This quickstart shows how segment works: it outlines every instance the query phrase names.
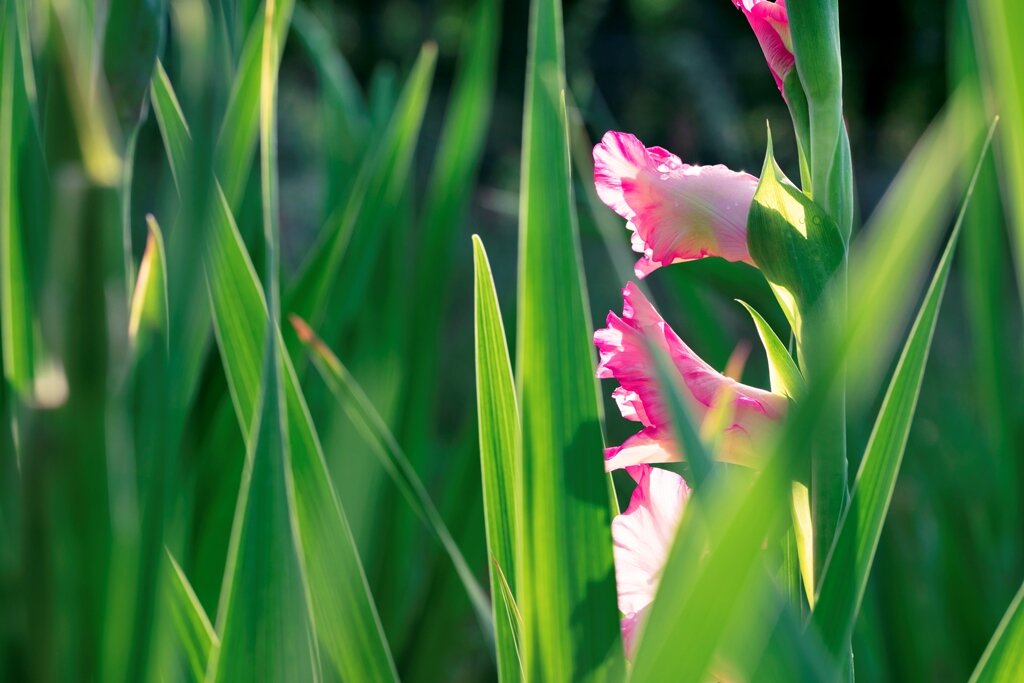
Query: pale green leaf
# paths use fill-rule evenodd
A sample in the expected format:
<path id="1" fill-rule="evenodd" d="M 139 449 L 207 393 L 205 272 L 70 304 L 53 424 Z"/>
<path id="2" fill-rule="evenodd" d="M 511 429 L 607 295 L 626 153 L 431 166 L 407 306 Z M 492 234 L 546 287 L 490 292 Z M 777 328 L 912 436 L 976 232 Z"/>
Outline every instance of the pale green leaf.
<path id="1" fill-rule="evenodd" d="M 1009 606 L 1004 616 L 988 644 L 970 679 L 970 683 L 1014 683 L 1020 679 L 1021 672 L 1024 668 L 1024 610 L 1021 605 L 1024 601 L 1024 586 L 1023 584 Z"/>
<path id="2" fill-rule="evenodd" d="M 166 554 L 171 567 L 167 575 L 166 594 L 170 607 L 170 611 L 180 643 L 185 650 L 193 680 L 198 683 L 204 680 L 207 665 L 211 651 L 219 645 L 219 638 L 185 574 L 168 549 Z"/>
<path id="3" fill-rule="evenodd" d="M 608 478 L 603 474 L 601 416 L 593 363 L 592 330 L 587 310 L 570 173 L 563 59 L 561 5 L 557 0 L 535 0 L 532 4 L 521 166 L 519 294 L 516 372 L 523 430 L 520 448 L 521 496 L 520 540 L 516 564 L 516 593 L 524 624 L 522 643 L 526 676 L 530 680 L 603 680 L 620 674 L 623 663 L 616 602 L 611 546 Z"/>
<path id="4" fill-rule="evenodd" d="M 504 326 L 485 249 L 479 237 L 473 236 L 475 276 L 475 348 L 478 422 L 485 519 L 488 551 L 492 561 L 490 572 L 497 651 L 499 679 L 504 682 L 517 680 L 522 674 L 518 642 L 521 629 L 521 616 L 513 620 L 513 613 L 519 615 L 510 590 L 501 587 L 515 585 L 517 569 L 515 559 L 517 524 L 521 499 L 517 491 L 516 453 L 520 437 L 520 421 Z"/>
<path id="5" fill-rule="evenodd" d="M 303 321 L 293 316 L 291 322 L 301 340 L 307 347 L 320 374 L 353 423 L 373 447 L 382 464 L 412 509 L 437 539 L 449 556 L 477 614 L 486 634 L 490 635 L 492 627 L 487 598 L 421 480 L 384 420 L 377 411 L 363 389 L 340 361 Z"/>
<path id="6" fill-rule="evenodd" d="M 26 103 L 14 2 L 9 2 L 6 7 L 0 7 L 0 328 L 2 332 L 3 366 L 4 377 L 23 398 L 31 397 L 34 372 L 33 316 L 18 188 L 19 149 L 26 120 Z"/>
<path id="7" fill-rule="evenodd" d="M 793 399 L 797 398 L 802 394 L 803 386 L 803 378 L 798 367 L 787 349 L 771 327 L 757 311 L 744 301 L 738 300 L 751 316 L 767 355 L 771 388 L 773 392 L 782 394 Z"/>

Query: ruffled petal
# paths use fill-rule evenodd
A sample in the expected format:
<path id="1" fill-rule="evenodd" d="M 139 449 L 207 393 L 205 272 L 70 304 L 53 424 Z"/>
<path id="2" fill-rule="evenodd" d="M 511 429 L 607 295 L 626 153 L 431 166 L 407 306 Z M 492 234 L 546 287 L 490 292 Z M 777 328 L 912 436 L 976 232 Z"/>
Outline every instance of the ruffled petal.
<path id="1" fill-rule="evenodd" d="M 723 166 L 695 166 L 682 163 L 678 157 L 659 147 L 648 148 L 632 134 L 608 131 L 593 151 L 595 166 L 594 176 L 597 192 L 602 201 L 627 221 L 627 228 L 635 232 L 631 240 L 633 249 L 643 255 L 634 271 L 641 278 L 659 267 L 709 256 L 718 256 L 731 261 L 752 262 L 746 243 L 746 220 L 758 180 L 749 174 L 733 171 Z"/>
<path id="2" fill-rule="evenodd" d="M 678 462 L 682 460 L 676 440 L 671 433 L 654 428 L 646 428 L 626 439 L 621 445 L 604 449 L 606 472 L 647 463 L 659 463 Z"/>
<path id="3" fill-rule="evenodd" d="M 625 615 L 622 625 L 627 654 L 631 655 L 636 628 L 641 617 L 653 599 L 690 490 L 683 479 L 675 473 L 641 464 L 627 470 L 637 483 L 627 509 L 613 520 L 612 529 L 619 610 Z"/>
<path id="4" fill-rule="evenodd" d="M 633 282 L 623 289 L 623 316 L 609 313 L 606 327 L 597 331 L 594 337 L 600 356 L 597 372 L 598 378 L 614 378 L 620 385 L 613 393 L 623 416 L 644 424 L 644 429 L 618 446 L 605 450 L 606 468 L 610 470 L 642 463 L 674 462 L 684 458 L 685 454 L 675 438 L 670 415 L 658 380 L 652 347 L 669 356 L 682 382 L 692 415 L 700 424 L 723 397 L 731 403 L 731 420 L 722 427 L 722 441 L 719 456 L 725 461 L 759 466 L 764 435 L 784 415 L 788 402 L 784 396 L 743 384 L 716 371 L 687 346 L 663 319 Z"/>

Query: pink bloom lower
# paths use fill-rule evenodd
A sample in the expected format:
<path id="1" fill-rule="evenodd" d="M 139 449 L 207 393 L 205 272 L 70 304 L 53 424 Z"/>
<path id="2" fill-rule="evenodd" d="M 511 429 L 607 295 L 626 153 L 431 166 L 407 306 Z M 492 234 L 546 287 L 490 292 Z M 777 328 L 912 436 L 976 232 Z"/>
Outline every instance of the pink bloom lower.
<path id="1" fill-rule="evenodd" d="M 758 181 L 750 174 L 732 171 L 724 166 L 695 166 L 682 163 L 679 158 L 660 147 L 646 147 L 634 135 L 608 131 L 593 151 L 596 189 L 603 202 L 628 221 L 627 227 L 633 231 L 632 248 L 643 255 L 636 265 L 636 274 L 641 278 L 661 266 L 717 255 L 731 261 L 752 262 L 747 247 L 747 216 Z"/>
<path id="2" fill-rule="evenodd" d="M 600 378 L 614 378 L 621 385 L 612 393 L 624 418 L 642 423 L 643 429 L 618 446 L 605 450 L 606 468 L 611 470 L 638 464 L 681 461 L 686 456 L 676 438 L 657 373 L 652 348 L 660 349 L 672 362 L 686 393 L 692 415 L 699 425 L 724 396 L 731 402 L 731 419 L 725 427 L 718 456 L 724 461 L 756 466 L 763 450 L 759 445 L 765 434 L 783 415 L 789 402 L 784 396 L 740 383 L 716 371 L 692 351 L 667 324 L 633 283 L 628 283 L 623 292 L 623 317 L 610 312 L 606 320 L 607 327 L 596 331 L 594 339 L 601 355 L 596 375 Z"/>
<path id="3" fill-rule="evenodd" d="M 654 596 L 690 491 L 683 479 L 674 473 L 640 464 L 627 470 L 637 483 L 627 509 L 613 520 L 612 529 L 619 610 L 623 613 L 622 630 L 626 653 L 630 658 L 634 654 L 637 634 Z"/>

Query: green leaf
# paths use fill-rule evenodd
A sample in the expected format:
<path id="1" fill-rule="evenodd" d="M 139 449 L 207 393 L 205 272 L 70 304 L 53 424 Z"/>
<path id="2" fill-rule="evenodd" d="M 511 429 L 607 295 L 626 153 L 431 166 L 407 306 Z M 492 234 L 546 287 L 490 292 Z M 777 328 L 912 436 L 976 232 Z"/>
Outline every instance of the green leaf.
<path id="1" fill-rule="evenodd" d="M 896 482 L 914 415 L 938 315 L 965 212 L 987 150 L 987 143 L 976 167 L 955 227 L 940 261 L 902 352 L 869 439 L 853 489 L 851 501 L 828 559 L 811 619 L 820 631 L 827 648 L 838 659 L 852 634 Z"/>
<path id="2" fill-rule="evenodd" d="M 880 375 L 889 369 L 892 351 L 901 339 L 902 321 L 908 318 L 921 283 L 925 278 L 953 208 L 953 201 L 966 183 L 965 163 L 973 160 L 984 131 L 966 92 L 958 90 L 919 141 L 869 220 L 857 248 L 851 250 L 848 269 L 849 277 L 848 325 L 833 329 L 831 347 L 847 358 L 856 353 L 856 370 L 847 373 L 847 394 L 851 406 L 861 402 L 867 393 L 874 399 L 881 386 Z M 835 358 L 825 358 L 820 367 L 835 367 Z"/>
<path id="3" fill-rule="evenodd" d="M 166 555 L 171 567 L 167 574 L 166 595 L 170 610 L 180 642 L 185 651 L 189 664 L 193 681 L 200 683 L 204 680 L 206 668 L 212 650 L 219 647 L 219 638 L 185 574 L 168 549 Z"/>
<path id="4" fill-rule="evenodd" d="M 19 148 L 26 117 L 26 106 L 14 2 L 8 2 L 6 8 L 0 6 L 0 329 L 2 333 L 3 365 L 4 377 L 23 398 L 31 397 L 34 372 L 34 353 L 33 318 L 28 268 L 20 210 L 18 186 Z"/>
<path id="5" fill-rule="evenodd" d="M 802 395 L 804 384 L 802 374 L 785 346 L 771 327 L 757 311 L 744 301 L 737 300 L 749 313 L 754 323 L 767 355 L 770 379 L 770 385 L 773 392 L 795 399 Z"/>
<path id="6" fill-rule="evenodd" d="M 365 102 L 357 81 L 342 53 L 334 44 L 330 33 L 310 10 L 300 4 L 295 7 L 292 28 L 316 70 L 322 98 L 323 122 L 324 126 L 323 141 L 325 148 L 327 180 L 326 199 L 328 207 L 339 205 L 348 195 L 356 172 L 370 141 L 368 115 Z"/>
<path id="7" fill-rule="evenodd" d="M 970 683 L 1012 683 L 1019 680 L 1020 673 L 1024 668 L 1024 610 L 1021 605 L 1024 601 L 1024 584 L 1015 596 L 987 646 L 970 679 Z"/>
<path id="8" fill-rule="evenodd" d="M 986 94 L 990 96 L 991 113 L 998 114 L 1002 120 L 996 143 L 999 153 L 997 157 L 1003 169 L 1001 176 L 1003 194 L 1011 225 L 1010 235 L 1015 257 L 1018 287 L 1024 298 L 1024 196 L 1024 44 L 1019 38 L 1018 28 L 1024 24 L 1024 5 L 1016 0 L 976 0 L 972 5 L 977 48 L 981 56 L 982 71 Z"/>
<path id="9" fill-rule="evenodd" d="M 150 94 L 156 118 L 161 131 L 171 170 L 176 186 L 180 193 L 184 180 L 183 175 L 188 167 L 188 150 L 191 143 L 187 124 L 180 104 L 174 91 L 168 75 L 158 58 L 150 87 Z"/>
<path id="10" fill-rule="evenodd" d="M 748 244 L 752 258 L 771 285 L 791 325 L 799 345 L 802 339 L 803 318 L 813 309 L 829 281 L 844 262 L 845 248 L 835 223 L 826 212 L 787 179 L 774 159 L 771 136 L 769 131 L 766 156 L 760 179 L 748 217 Z"/>
<path id="11" fill-rule="evenodd" d="M 167 10 L 166 0 L 111 0 L 106 11 L 107 21 L 104 33 L 103 56 L 103 68 L 110 93 L 112 107 L 120 123 L 122 131 L 128 134 L 143 118 L 145 98 L 156 59 L 162 48 Z"/>
<path id="12" fill-rule="evenodd" d="M 227 108 L 217 141 L 214 165 L 217 177 L 232 209 L 236 208 L 241 198 L 249 173 L 256 142 L 259 119 L 259 104 L 261 65 L 261 57 L 263 53 L 263 37 L 268 30 L 273 37 L 273 58 L 278 62 L 287 37 L 289 24 L 295 0 L 276 0 L 277 8 L 269 26 L 265 26 L 262 16 L 257 15 L 248 32 L 238 65 Z"/>
<path id="13" fill-rule="evenodd" d="M 782 518 L 781 504 L 787 494 L 786 473 L 795 458 L 775 452 L 769 464 L 751 486 L 735 478 L 713 477 L 700 495 L 688 499 L 676 537 L 662 573 L 663 577 L 647 617 L 634 660 L 631 681 L 699 681 L 705 679 L 733 620 L 741 608 L 768 589 L 769 581 L 759 559 L 764 538 Z M 680 643 L 687 643 L 686 656 L 680 656 Z M 765 633 L 771 624 L 760 623 Z"/>
<path id="14" fill-rule="evenodd" d="M 414 512 L 435 536 L 449 556 L 487 635 L 493 630 L 487 598 L 422 482 L 385 422 L 361 387 L 340 361 L 303 321 L 293 316 L 291 320 L 300 340 L 306 345 L 320 374 L 353 423 L 373 447 L 382 464 Z"/>
<path id="15" fill-rule="evenodd" d="M 512 615 L 518 611 L 503 586 L 515 585 L 517 570 L 515 556 L 517 541 L 517 524 L 521 503 L 517 490 L 516 454 L 521 430 L 514 383 L 502 318 L 486 252 L 480 238 L 473 235 L 475 286 L 474 291 L 476 376 L 481 468 L 488 554 L 492 559 L 490 579 L 496 637 L 499 681 L 518 681 L 522 674 L 518 642 L 521 629 Z"/>
<path id="16" fill-rule="evenodd" d="M 611 551 L 609 485 L 602 466 L 601 411 L 594 372 L 592 334 L 583 279 L 570 172 L 562 42 L 561 3 L 557 0 L 535 0 L 532 4 L 522 151 L 517 364 L 517 386 L 523 429 L 519 463 L 522 502 L 516 591 L 524 623 L 522 642 L 526 675 L 529 680 L 601 680 L 619 675 L 623 663 Z"/>
<path id="17" fill-rule="evenodd" d="M 396 674 L 348 523 L 326 469 L 323 452 L 290 359 L 283 353 L 283 390 L 286 403 L 291 476 L 294 481 L 296 518 L 303 562 L 313 600 L 313 615 L 319 641 L 343 678 L 354 680 L 397 680 Z M 218 187 L 211 214 L 204 264 L 217 341 L 239 425 L 247 440 L 260 398 L 261 354 L 266 338 L 268 310 L 260 285 L 224 195 Z M 167 80 L 152 99 L 164 121 L 166 147 L 174 149 L 168 141 L 187 139 L 187 126 L 174 102 Z M 170 152 L 172 167 L 184 156 Z M 278 344 L 284 344 L 278 329 Z"/>
<path id="18" fill-rule="evenodd" d="M 218 616 L 221 645 L 213 650 L 206 677 L 215 683 L 263 678 L 270 680 L 319 680 L 315 627 L 311 620 L 312 604 L 300 559 L 302 542 L 295 507 L 296 492 L 292 478 L 288 415 L 283 383 L 284 373 L 282 351 L 276 340 L 280 312 L 278 274 L 279 232 L 276 126 L 277 48 L 269 41 L 263 41 L 260 60 L 259 103 L 260 157 L 265 250 L 267 258 L 265 297 L 269 304 L 269 316 L 263 316 L 266 332 L 258 420 L 251 428 L 232 536 Z M 264 15 L 265 33 L 270 30 L 279 9 L 275 0 L 266 0 Z"/>
<path id="19" fill-rule="evenodd" d="M 162 231 L 154 216 L 147 214 L 148 239 L 139 268 L 137 282 L 134 288 L 130 307 L 128 333 L 130 340 L 135 343 L 142 325 L 151 328 L 168 330 L 168 312 L 166 270 L 166 256 Z"/>
<path id="20" fill-rule="evenodd" d="M 303 573 L 296 550 L 302 542 L 296 535 L 289 501 L 302 493 L 290 490 L 288 423 L 280 379 L 279 353 L 268 343 L 260 401 L 260 414 L 250 434 L 217 619 L 222 644 L 212 650 L 205 680 L 212 682 L 266 679 L 271 680 L 319 680 L 319 666 L 315 658 L 315 638 L 307 611 Z"/>
<path id="21" fill-rule="evenodd" d="M 423 47 L 403 90 L 401 98 L 378 147 L 363 165 L 346 205 L 327 220 L 328 224 L 303 267 L 287 298 L 286 310 L 313 325 L 328 339 L 354 314 L 363 299 L 362 295 L 385 232 L 400 195 L 405 191 L 417 139 L 424 115 L 437 54 L 436 46 L 429 43 Z M 328 301 L 340 301 L 323 327 L 321 321 Z M 348 252 L 345 263 L 352 267 L 342 269 L 342 262 Z"/>
<path id="22" fill-rule="evenodd" d="M 463 227 L 472 196 L 476 188 L 476 177 L 484 150 L 494 96 L 497 58 L 500 39 L 501 4 L 499 0 L 480 0 L 476 5 L 472 22 L 466 26 L 458 74 L 448 107 L 425 202 L 412 299 L 412 328 L 418 332 L 410 337 L 417 357 L 434 359 L 438 357 L 443 336 L 440 332 L 446 318 L 436 313 L 444 308 L 451 286 L 455 240 Z M 438 381 L 438 362 L 410 363 L 410 385 L 409 413 L 404 420 L 410 450 L 430 433 Z"/>

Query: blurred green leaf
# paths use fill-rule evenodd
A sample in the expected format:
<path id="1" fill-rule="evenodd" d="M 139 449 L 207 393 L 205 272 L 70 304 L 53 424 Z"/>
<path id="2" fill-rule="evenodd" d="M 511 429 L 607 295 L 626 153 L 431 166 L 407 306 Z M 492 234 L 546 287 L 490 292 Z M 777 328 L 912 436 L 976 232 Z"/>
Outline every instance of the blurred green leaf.
<path id="1" fill-rule="evenodd" d="M 443 336 L 439 333 L 446 319 L 437 313 L 443 310 L 451 286 L 455 241 L 464 225 L 467 212 L 476 187 L 476 177 L 484 151 L 494 96 L 498 50 L 500 45 L 501 4 L 499 0 L 478 0 L 466 29 L 456 81 L 450 98 L 425 200 L 419 246 L 416 253 L 414 296 L 410 298 L 415 334 L 409 336 L 417 356 L 433 359 L 438 356 Z M 438 380 L 438 363 L 411 363 L 409 414 L 405 417 L 406 429 L 414 444 L 429 433 Z"/>
<path id="2" fill-rule="evenodd" d="M 216 146 L 215 171 L 230 206 L 235 209 L 240 201 L 249 173 L 256 142 L 259 119 L 259 104 L 261 61 L 263 50 L 263 38 L 268 30 L 273 37 L 273 57 L 278 63 L 287 37 L 290 19 L 294 6 L 294 0 L 276 0 L 278 6 L 269 26 L 265 26 L 262 16 L 257 15 L 249 29 L 239 61 L 238 67 Z"/>
<path id="3" fill-rule="evenodd" d="M 34 357 L 33 315 L 18 188 L 19 150 L 26 121 L 26 102 L 14 2 L 7 2 L 5 7 L 0 7 L 0 327 L 2 331 L 3 365 L 4 377 L 23 399 L 31 396 L 34 373 Z"/>
<path id="4" fill-rule="evenodd" d="M 157 61 L 150 88 L 150 94 L 154 107 L 154 112 L 160 128 L 172 174 L 177 188 L 181 191 L 184 180 L 180 175 L 185 173 L 188 166 L 188 150 L 191 143 L 188 126 L 168 75 L 161 62 Z"/>
<path id="5" fill-rule="evenodd" d="M 340 361 L 303 321 L 293 316 L 291 322 L 301 340 L 306 346 L 320 374 L 341 406 L 366 439 L 372 444 L 384 467 L 412 509 L 428 529 L 432 531 L 449 556 L 463 584 L 485 632 L 489 636 L 493 628 L 486 596 L 419 477 L 392 433 L 364 391 Z"/>
<path id="6" fill-rule="evenodd" d="M 104 33 L 103 56 L 103 67 L 110 92 L 112 107 L 120 123 L 123 134 L 128 134 L 139 122 L 143 114 L 146 94 L 156 59 L 162 48 L 164 27 L 167 20 L 167 9 L 166 0 L 111 0 L 106 10 L 107 21 Z"/>
<path id="7" fill-rule="evenodd" d="M 610 529 L 609 483 L 602 466 L 601 411 L 594 372 L 591 324 L 587 310 L 570 173 L 563 59 L 561 7 L 557 0 L 533 0 L 523 130 L 520 212 L 519 312 L 516 371 L 523 430 L 518 468 L 521 473 L 520 541 L 516 564 L 516 592 L 524 623 L 522 641 L 526 679 L 561 680 L 601 680 L 621 675 L 623 660 L 616 605 Z"/>
<path id="8" fill-rule="evenodd" d="M 320 677 L 311 601 L 300 557 L 299 525 L 294 500 L 307 492 L 296 492 L 290 470 L 292 464 L 289 439 L 289 418 L 283 384 L 284 373 L 282 351 L 276 340 L 280 313 L 278 273 L 279 231 L 276 124 L 278 49 L 270 41 L 263 41 L 259 62 L 259 112 L 261 187 L 265 250 L 267 263 L 264 293 L 270 313 L 261 317 L 265 327 L 262 380 L 259 391 L 257 422 L 242 427 L 250 435 L 218 614 L 221 645 L 213 650 L 206 677 L 215 683 L 257 679 L 282 680 L 289 678 L 317 681 Z M 266 0 L 264 11 L 264 33 L 271 30 L 279 8 L 274 0 Z M 236 267 L 233 275 L 241 276 L 245 270 Z"/>
<path id="9" fill-rule="evenodd" d="M 287 410 L 288 439 L 301 551 L 311 595 L 317 635 L 332 661 L 344 677 L 356 680 L 393 680 L 397 678 L 347 521 L 328 474 L 323 453 L 291 362 L 285 353 L 283 387 Z M 260 354 L 266 339 L 267 306 L 254 268 L 248 256 L 225 197 L 219 190 L 213 209 L 204 263 L 217 339 L 239 425 L 246 437 L 256 412 L 260 390 Z M 153 98 L 166 124 L 165 141 L 187 138 L 187 128 L 171 98 L 163 96 Z M 180 156 L 170 153 L 172 166 Z"/>
<path id="10" fill-rule="evenodd" d="M 1024 25 L 1024 4 L 1016 0 L 973 0 L 976 42 L 981 58 L 982 70 L 989 99 L 989 111 L 1000 116 L 1003 122 L 997 136 L 996 151 L 1003 170 L 1001 179 L 1005 202 L 1011 221 L 1011 240 L 1014 247 L 1018 285 L 1024 298 L 1024 42 L 1020 41 L 1019 27 Z"/>
<path id="11" fill-rule="evenodd" d="M 200 683 L 204 680 L 211 650 L 220 646 L 218 636 L 183 571 L 171 553 L 167 551 L 166 555 L 172 569 L 167 575 L 166 593 L 179 639 L 188 659 L 193 681 Z"/>
<path id="12" fill-rule="evenodd" d="M 368 112 L 359 84 L 340 50 L 336 47 L 328 30 L 310 10 L 300 4 L 295 7 L 292 26 L 316 71 L 323 100 L 322 104 L 324 129 L 323 142 L 326 148 L 326 171 L 327 175 L 326 206 L 330 208 L 339 205 L 347 198 L 363 155 L 370 144 Z"/>
<path id="13" fill-rule="evenodd" d="M 859 244 L 850 250 L 848 324 L 832 330 L 832 347 L 845 357 L 856 356 L 856 368 L 847 377 L 848 397 L 853 408 L 864 401 L 865 394 L 875 395 L 882 385 L 878 378 L 889 366 L 892 349 L 900 338 L 901 320 L 905 320 L 914 300 L 913 296 L 931 263 L 935 249 L 951 213 L 953 199 L 966 181 L 963 172 L 964 164 L 975 151 L 983 132 L 982 123 L 973 113 L 967 92 L 957 91 L 921 138 L 868 221 Z M 835 366 L 834 359 L 828 359 L 822 365 Z"/>
<path id="14" fill-rule="evenodd" d="M 852 634 L 896 482 L 913 419 L 936 324 L 965 212 L 988 148 L 986 143 L 976 167 L 955 227 L 940 261 L 904 347 L 878 414 L 854 484 L 851 499 L 825 567 L 812 617 L 832 655 L 838 659 Z"/>
<path id="15" fill-rule="evenodd" d="M 397 199 L 405 189 L 420 128 L 423 119 L 436 58 L 436 46 L 427 43 L 423 48 L 407 81 L 400 100 L 382 140 L 361 169 L 347 203 L 338 215 L 332 216 L 301 270 L 287 298 L 286 310 L 319 329 L 327 301 L 340 301 L 321 332 L 329 339 L 348 320 L 363 299 L 362 293 L 387 228 L 386 219 L 397 204 Z M 343 259 L 352 266 L 342 270 Z"/>
<path id="16" fill-rule="evenodd" d="M 1024 585 L 1022 585 L 1009 607 L 987 646 L 970 679 L 970 683 L 1012 683 L 1019 680 L 1021 671 L 1024 670 L 1024 610 L 1021 605 L 1024 601 Z"/>
<path id="17" fill-rule="evenodd" d="M 515 554 L 517 545 L 517 521 L 520 515 L 521 497 L 517 490 L 516 454 L 520 438 L 520 423 L 514 383 L 502 318 L 486 252 L 480 238 L 473 235 L 475 284 L 474 293 L 476 375 L 481 467 L 488 553 L 491 558 L 490 577 L 497 650 L 499 681 L 518 681 L 523 674 L 518 645 L 521 628 L 513 615 L 519 611 L 513 604 L 510 586 L 515 584 L 517 571 Z"/>
<path id="18" fill-rule="evenodd" d="M 735 478 L 714 477 L 700 495 L 689 499 L 662 575 L 654 601 L 648 611 L 634 659 L 631 681 L 704 680 L 709 673 L 729 626 L 740 608 L 766 588 L 767 577 L 759 559 L 764 538 L 781 520 L 781 503 L 786 495 L 785 473 L 794 458 L 775 457 L 751 486 Z M 687 643 L 686 656 L 681 656 L 680 643 Z M 765 634 L 770 624 L 760 624 Z"/>
<path id="19" fill-rule="evenodd" d="M 130 307 L 128 333 L 130 341 L 135 342 L 142 324 L 152 328 L 168 330 L 168 315 L 166 269 L 166 256 L 162 232 L 155 218 L 150 213 L 147 217 L 148 238 L 139 269 L 137 282 L 134 288 Z"/>

